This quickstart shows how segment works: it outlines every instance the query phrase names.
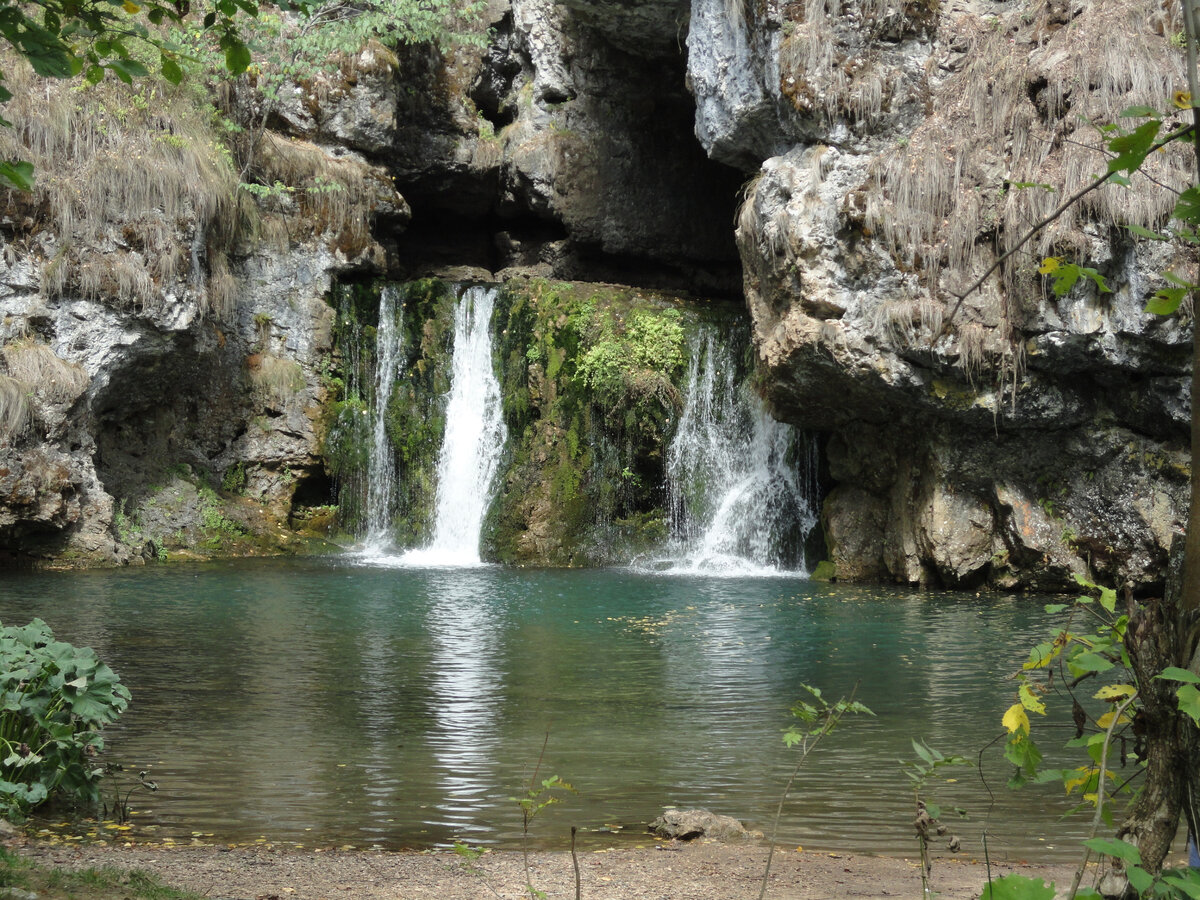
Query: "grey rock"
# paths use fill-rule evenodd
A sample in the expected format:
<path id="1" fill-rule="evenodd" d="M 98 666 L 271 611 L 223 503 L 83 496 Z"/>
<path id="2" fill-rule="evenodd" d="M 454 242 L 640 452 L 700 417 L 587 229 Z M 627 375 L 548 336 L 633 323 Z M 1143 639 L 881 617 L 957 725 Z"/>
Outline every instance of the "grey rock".
<path id="1" fill-rule="evenodd" d="M 764 836 L 759 831 L 749 831 L 736 819 L 700 809 L 667 809 L 650 824 L 648 829 L 658 837 L 686 841 L 701 837 L 726 842 L 760 839 Z"/>

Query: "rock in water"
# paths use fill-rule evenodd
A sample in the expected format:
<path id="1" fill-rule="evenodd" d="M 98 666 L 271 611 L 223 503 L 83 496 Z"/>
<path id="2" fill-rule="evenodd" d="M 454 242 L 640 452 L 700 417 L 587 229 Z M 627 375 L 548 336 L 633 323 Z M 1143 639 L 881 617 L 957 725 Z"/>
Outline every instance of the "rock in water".
<path id="1" fill-rule="evenodd" d="M 732 817 L 720 815 L 701 809 L 682 810 L 676 809 L 667 809 L 647 827 L 650 832 L 660 837 L 681 840 L 693 840 L 702 836 L 724 842 L 740 840 L 762 839 L 762 832 L 747 830 L 742 823 Z"/>

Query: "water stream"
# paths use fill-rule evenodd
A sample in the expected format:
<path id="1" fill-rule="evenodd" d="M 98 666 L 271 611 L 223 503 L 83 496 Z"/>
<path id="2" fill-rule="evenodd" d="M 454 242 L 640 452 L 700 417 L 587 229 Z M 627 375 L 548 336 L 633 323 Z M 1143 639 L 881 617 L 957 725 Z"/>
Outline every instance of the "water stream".
<path id="1" fill-rule="evenodd" d="M 666 559 L 657 565 L 671 572 L 733 576 L 791 573 L 805 574 L 803 552 L 805 540 L 817 522 L 817 456 L 815 442 L 771 418 L 745 379 L 739 377 L 733 345 L 709 326 L 693 342 L 683 413 L 668 451 L 667 469 L 672 535 Z"/>
<path id="2" fill-rule="evenodd" d="M 433 536 L 428 546 L 410 551 L 398 559 L 399 564 L 430 566 L 480 566 L 479 548 L 482 526 L 492 494 L 495 477 L 504 448 L 506 433 L 502 413 L 500 387 L 493 365 L 490 324 L 498 289 L 490 286 L 471 286 L 464 290 L 455 309 L 451 386 L 446 413 L 446 427 L 437 468 L 437 486 Z"/>
<path id="3" fill-rule="evenodd" d="M 392 545 L 392 517 L 396 493 L 396 472 L 395 459 L 386 430 L 386 414 L 396 379 L 400 376 L 400 329 L 397 317 L 403 310 L 397 307 L 398 287 L 388 283 L 381 289 L 376 344 L 372 440 L 368 461 L 367 501 L 366 506 L 367 531 L 363 546 L 368 553 L 380 553 Z"/>

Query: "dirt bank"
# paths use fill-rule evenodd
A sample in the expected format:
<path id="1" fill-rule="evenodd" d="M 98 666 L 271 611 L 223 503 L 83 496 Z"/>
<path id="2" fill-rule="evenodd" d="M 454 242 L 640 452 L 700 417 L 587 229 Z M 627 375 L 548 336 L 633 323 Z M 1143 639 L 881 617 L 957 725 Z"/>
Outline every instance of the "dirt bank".
<path id="1" fill-rule="evenodd" d="M 252 849 L 59 846 L 31 843 L 21 850 L 42 862 L 67 867 L 110 866 L 148 870 L 175 886 L 188 888 L 214 900 L 468 900 L 490 897 L 517 900 L 525 879 L 520 852 L 488 852 L 471 861 L 452 852 L 290 851 Z M 587 900 L 737 900 L 757 898 L 767 851 L 763 846 L 697 843 L 579 853 L 581 896 Z M 767 896 L 776 900 L 834 900 L 838 898 L 919 898 L 921 890 L 919 866 L 913 860 L 793 851 L 775 853 Z M 936 861 L 933 884 L 943 900 L 969 900 L 978 896 L 988 876 L 983 861 L 955 858 Z M 552 900 L 573 900 L 576 891 L 570 853 L 558 851 L 530 853 L 532 882 Z M 1060 887 L 1070 883 L 1070 867 L 1009 864 L 992 866 L 994 876 L 1012 871 L 1053 881 Z"/>

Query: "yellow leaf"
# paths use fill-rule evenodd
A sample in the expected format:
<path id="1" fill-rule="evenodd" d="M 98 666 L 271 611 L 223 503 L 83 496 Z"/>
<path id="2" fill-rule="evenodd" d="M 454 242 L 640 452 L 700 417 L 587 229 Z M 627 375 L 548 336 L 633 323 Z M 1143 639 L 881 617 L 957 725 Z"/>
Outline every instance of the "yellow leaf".
<path id="1" fill-rule="evenodd" d="M 1132 696 L 1137 692 L 1135 686 L 1124 684 L 1118 685 L 1109 685 L 1102 687 L 1099 691 L 1094 694 L 1094 698 L 1105 700 L 1117 700 Z"/>
<path id="2" fill-rule="evenodd" d="M 1052 274 L 1058 270 L 1062 263 L 1062 259 L 1058 257 L 1045 257 L 1042 263 L 1038 270 L 1039 274 L 1047 275 Z"/>
<path id="3" fill-rule="evenodd" d="M 1192 108 L 1192 99 L 1190 91 L 1178 90 L 1173 93 L 1173 103 L 1177 108 L 1184 109 L 1188 109 Z"/>
<path id="4" fill-rule="evenodd" d="M 1115 710 L 1112 710 L 1101 716 L 1097 722 L 1097 726 L 1101 729 L 1107 729 L 1113 721 Z M 1123 714 L 1117 724 L 1127 724 L 1132 720 Z"/>
<path id="5" fill-rule="evenodd" d="M 1069 794 L 1074 790 L 1086 784 L 1090 779 L 1090 773 L 1086 773 L 1080 777 L 1068 780 L 1063 783 L 1067 794 Z"/>
<path id="6" fill-rule="evenodd" d="M 1011 733 L 1019 731 L 1024 734 L 1028 734 L 1030 729 L 1030 723 L 1026 712 L 1022 704 L 1018 702 L 1010 707 L 1004 715 L 1002 721 L 1003 726 Z"/>
<path id="7" fill-rule="evenodd" d="M 140 10 L 140 6 L 130 0 L 124 0 L 123 4 L 123 8 L 128 14 L 132 15 L 138 13 Z"/>
<path id="8" fill-rule="evenodd" d="M 1022 684 L 1019 689 L 1019 697 L 1024 708 L 1029 711 L 1044 715 L 1046 712 L 1045 705 L 1038 700 L 1029 684 Z"/>

